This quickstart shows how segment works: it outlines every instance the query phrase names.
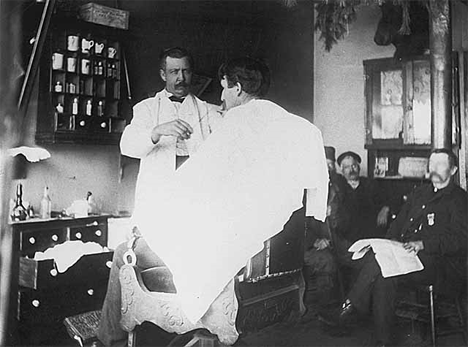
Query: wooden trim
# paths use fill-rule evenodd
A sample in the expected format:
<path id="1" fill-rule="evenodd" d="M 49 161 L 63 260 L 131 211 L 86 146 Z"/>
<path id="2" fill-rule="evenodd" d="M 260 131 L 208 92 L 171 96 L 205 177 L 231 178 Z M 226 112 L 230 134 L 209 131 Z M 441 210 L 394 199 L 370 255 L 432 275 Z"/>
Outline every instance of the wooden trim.
<path id="1" fill-rule="evenodd" d="M 460 94 L 459 98 L 461 115 L 460 116 L 460 137 L 459 164 L 459 174 L 460 186 L 466 190 L 467 188 L 467 155 L 468 147 L 466 142 L 468 139 L 467 132 L 468 100 L 468 87 L 467 83 L 468 79 L 468 56 L 467 52 L 459 52 L 459 72 Z"/>

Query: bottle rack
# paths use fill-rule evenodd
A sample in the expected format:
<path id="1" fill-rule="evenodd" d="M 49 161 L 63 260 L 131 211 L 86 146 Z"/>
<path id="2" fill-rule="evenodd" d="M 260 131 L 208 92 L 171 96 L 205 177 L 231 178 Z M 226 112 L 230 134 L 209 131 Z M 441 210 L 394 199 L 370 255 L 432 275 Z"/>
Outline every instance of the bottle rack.
<path id="1" fill-rule="evenodd" d="M 63 142 L 79 142 L 93 138 L 91 142 L 98 143 L 117 143 L 116 137 L 121 134 L 126 124 L 126 119 L 121 115 L 122 59 L 122 47 L 119 40 L 101 30 L 96 31 L 86 23 L 67 26 L 67 23 L 63 23 L 58 28 L 54 28 L 49 36 L 49 46 L 44 64 L 48 76 L 42 75 L 43 78 L 48 79 L 47 88 L 42 92 L 48 94 L 49 98 L 47 126 L 52 130 L 38 124 L 38 133 L 35 138 L 43 138 L 47 141 L 62 142 L 59 138 L 66 139 Z M 53 132 L 53 135 L 45 134 Z"/>

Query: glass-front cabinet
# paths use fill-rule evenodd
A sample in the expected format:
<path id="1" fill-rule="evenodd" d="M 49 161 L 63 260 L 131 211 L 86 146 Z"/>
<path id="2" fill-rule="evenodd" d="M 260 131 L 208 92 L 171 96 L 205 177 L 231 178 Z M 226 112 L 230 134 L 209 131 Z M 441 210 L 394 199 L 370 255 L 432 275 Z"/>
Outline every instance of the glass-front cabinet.
<path id="1" fill-rule="evenodd" d="M 366 148 L 368 152 L 368 173 L 369 177 L 396 179 L 424 179 L 427 168 L 427 156 L 431 147 L 431 70 L 429 56 L 421 56 L 408 61 L 401 62 L 391 58 L 368 60 L 364 61 L 366 108 Z M 458 90 L 456 57 L 454 57 L 453 103 L 453 142 L 457 143 L 459 128 Z"/>
<path id="2" fill-rule="evenodd" d="M 431 145 L 431 107 L 430 84 L 430 64 L 428 59 L 424 58 L 403 63 L 397 62 L 392 58 L 387 59 L 369 60 L 364 62 L 366 83 L 367 113 L 366 146 L 401 147 L 405 145 Z"/>

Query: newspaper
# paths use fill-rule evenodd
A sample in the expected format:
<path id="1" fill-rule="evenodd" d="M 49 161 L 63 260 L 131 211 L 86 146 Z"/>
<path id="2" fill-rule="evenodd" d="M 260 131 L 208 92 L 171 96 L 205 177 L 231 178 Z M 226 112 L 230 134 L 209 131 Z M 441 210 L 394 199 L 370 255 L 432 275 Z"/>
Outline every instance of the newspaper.
<path id="1" fill-rule="evenodd" d="M 347 251 L 354 253 L 351 259 L 356 260 L 362 258 L 371 247 L 375 255 L 375 257 L 381 269 L 382 275 L 384 278 L 401 275 L 422 270 L 424 267 L 416 253 L 407 251 L 403 246 L 403 243 L 396 241 L 385 239 L 363 239 L 355 242 Z"/>

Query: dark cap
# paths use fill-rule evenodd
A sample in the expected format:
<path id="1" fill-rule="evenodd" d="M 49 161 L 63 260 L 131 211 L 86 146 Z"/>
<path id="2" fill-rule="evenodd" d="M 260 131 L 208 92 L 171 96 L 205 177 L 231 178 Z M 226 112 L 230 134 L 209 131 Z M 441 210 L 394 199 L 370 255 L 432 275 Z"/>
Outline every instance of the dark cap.
<path id="1" fill-rule="evenodd" d="M 330 146 L 325 146 L 324 149 L 325 149 L 325 153 L 326 159 L 333 160 L 331 161 L 336 161 L 335 154 L 335 148 Z"/>
<path id="2" fill-rule="evenodd" d="M 341 161 L 346 157 L 348 157 L 348 156 L 353 158 L 359 163 L 361 163 L 361 157 L 356 153 L 351 151 L 347 151 L 339 155 L 338 160 L 337 158 L 338 165 L 341 165 Z"/>

